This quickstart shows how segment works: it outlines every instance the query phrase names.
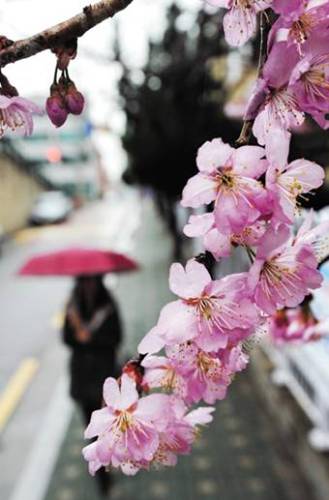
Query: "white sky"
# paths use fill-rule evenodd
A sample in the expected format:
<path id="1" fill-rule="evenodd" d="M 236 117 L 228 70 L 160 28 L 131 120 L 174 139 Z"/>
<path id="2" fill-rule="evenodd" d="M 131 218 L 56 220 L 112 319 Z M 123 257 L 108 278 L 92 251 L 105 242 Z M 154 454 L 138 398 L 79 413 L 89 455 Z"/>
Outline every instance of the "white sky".
<path id="1" fill-rule="evenodd" d="M 125 157 L 121 150 L 118 135 L 124 125 L 123 115 L 118 108 L 116 96 L 116 82 L 120 75 L 120 71 L 116 64 L 105 61 L 109 56 L 114 34 L 114 20 L 108 20 L 86 34 L 79 42 L 79 56 L 70 64 L 70 74 L 79 89 L 87 96 L 91 118 L 96 124 L 109 126 L 112 130 L 111 134 L 97 133 L 95 138 L 110 171 L 116 178 L 124 167 Z M 78 13 L 89 1 L 84 0 L 0 0 L 0 33 L 14 40 L 31 35 Z M 147 41 L 149 36 L 158 37 L 164 28 L 164 14 L 165 6 L 171 3 L 170 0 L 134 0 L 130 6 L 115 18 L 119 24 L 120 39 L 127 62 L 132 66 L 142 66 L 147 56 Z M 42 95 L 46 97 L 52 80 L 55 63 L 55 56 L 47 51 L 26 60 L 20 61 L 5 68 L 4 72 L 22 96 Z M 187 9 L 194 10 L 202 5 L 202 0 L 180 0 L 180 4 Z"/>

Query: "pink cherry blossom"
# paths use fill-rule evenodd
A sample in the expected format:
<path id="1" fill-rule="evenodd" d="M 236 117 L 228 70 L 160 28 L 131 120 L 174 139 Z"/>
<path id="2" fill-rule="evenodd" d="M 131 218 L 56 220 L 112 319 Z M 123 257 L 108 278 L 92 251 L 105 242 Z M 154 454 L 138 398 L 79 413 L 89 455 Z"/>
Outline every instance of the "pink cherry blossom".
<path id="1" fill-rule="evenodd" d="M 291 134 L 291 129 L 300 127 L 304 121 L 304 113 L 300 110 L 297 98 L 292 91 L 286 89 L 272 90 L 266 99 L 263 107 L 258 113 L 253 126 L 253 132 L 259 143 L 265 147 L 267 157 L 270 159 L 274 157 L 279 147 L 286 147 L 290 140 Z"/>
<path id="2" fill-rule="evenodd" d="M 267 159 L 272 159 L 281 147 L 287 148 L 290 140 L 290 133 L 292 129 L 300 127 L 303 123 L 304 119 L 304 115 L 299 105 L 298 100 L 292 88 L 288 86 L 291 73 L 299 60 L 299 55 L 295 46 L 288 46 L 286 42 L 279 42 L 274 44 L 263 67 L 261 76 L 257 81 L 254 92 L 248 104 L 245 116 L 245 120 L 254 120 L 253 132 L 258 141 L 258 143 L 265 146 Z"/>
<path id="3" fill-rule="evenodd" d="M 284 16 L 296 19 L 299 15 L 303 13 L 307 2 L 304 0 L 289 0 L 289 4 L 286 0 L 273 0 L 272 9 L 277 13 Z"/>
<path id="4" fill-rule="evenodd" d="M 32 115 L 35 114 L 42 115 L 43 111 L 34 103 L 22 97 L 18 96 L 8 97 L 10 96 L 0 95 L 0 137 L 2 137 L 6 130 L 10 130 L 19 132 L 26 136 L 31 135 L 33 131 L 33 122 Z"/>
<path id="5" fill-rule="evenodd" d="M 312 211 L 310 211 L 307 216 L 306 216 L 295 237 L 292 244 L 297 246 L 302 244 L 306 244 L 311 246 L 318 263 L 320 263 L 324 260 L 329 256 L 329 221 L 324 221 L 312 227 L 314 222 L 314 215 Z"/>
<path id="6" fill-rule="evenodd" d="M 197 403 L 202 400 L 211 405 L 217 400 L 223 399 L 226 395 L 227 389 L 231 382 L 234 374 L 244 369 L 249 359 L 243 352 L 240 345 L 233 346 L 226 349 L 222 349 L 217 352 L 205 352 L 194 343 L 190 341 L 183 344 L 176 345 L 166 348 L 167 358 L 156 356 L 148 356 L 144 359 L 142 364 L 145 368 L 144 383 L 151 388 L 161 388 L 170 391 L 188 404 Z"/>
<path id="7" fill-rule="evenodd" d="M 245 146 L 235 149 L 226 144 L 220 139 L 214 139 L 210 142 L 206 142 L 198 151 L 197 164 L 200 172 L 189 180 L 183 192 L 182 206 L 195 208 L 203 204 L 215 203 L 214 214 L 216 227 L 222 234 L 239 233 L 251 222 L 255 220 L 266 206 L 266 193 L 261 183 L 257 180 L 266 170 L 267 162 L 263 160 L 264 150 L 257 146 Z"/>
<path id="8" fill-rule="evenodd" d="M 312 109 L 316 108 L 320 111 L 329 110 L 328 100 L 329 96 L 329 54 L 325 53 L 316 55 L 308 54 L 299 61 L 293 70 L 290 77 L 289 86 L 294 88 L 294 90 L 300 104 L 303 108 Z"/>
<path id="9" fill-rule="evenodd" d="M 188 222 L 183 230 L 186 235 L 190 237 L 203 237 L 203 242 L 205 249 L 212 253 L 216 260 L 227 257 L 231 254 L 232 247 L 237 245 L 247 247 L 252 247 L 257 245 L 257 243 L 266 230 L 266 222 L 263 220 L 255 220 L 251 225 L 244 228 L 241 233 L 228 234 L 221 234 L 215 226 L 215 221 L 213 213 L 208 213 L 200 215 L 191 215 Z"/>
<path id="10" fill-rule="evenodd" d="M 142 362 L 145 372 L 143 379 L 143 385 L 149 388 L 159 388 L 173 393 L 183 399 L 186 399 L 188 388 L 186 373 L 186 369 L 169 357 L 161 356 L 147 356 Z"/>
<path id="11" fill-rule="evenodd" d="M 166 427 L 167 409 L 167 396 L 159 394 L 153 394 L 139 399 L 135 382 L 127 375 L 123 374 L 121 378 L 121 386 L 113 377 L 105 380 L 103 394 L 106 406 L 93 412 L 90 423 L 85 432 L 85 438 L 91 438 L 98 437 L 97 441 L 90 447 L 85 448 L 84 453 L 86 460 L 91 460 L 91 470 L 95 472 L 100 466 L 111 465 L 115 467 L 120 463 L 128 463 L 149 462 L 153 457 L 159 445 L 159 431 Z"/>
<path id="12" fill-rule="evenodd" d="M 155 466 L 176 466 L 178 456 L 190 453 L 200 426 L 211 422 L 213 407 L 200 407 L 190 411 L 192 405 L 201 403 L 212 404 L 224 398 L 235 375 L 246 367 L 248 360 L 245 350 L 266 330 L 276 344 L 309 342 L 318 339 L 328 328 L 328 320 L 318 324 L 309 306 L 309 294 L 321 285 L 323 279 L 317 265 L 329 255 L 329 221 L 313 227 L 313 213 L 308 214 L 300 227 L 296 215 L 299 199 L 322 184 L 325 174 L 319 165 L 304 159 L 298 159 L 288 163 L 291 134 L 303 124 L 307 112 L 324 128 L 329 128 L 329 57 L 328 52 L 329 0 L 204 0 L 213 5 L 227 9 L 223 20 L 225 36 L 231 45 L 242 46 L 256 31 L 258 13 L 272 7 L 277 16 L 268 37 L 264 64 L 260 65 L 257 81 L 243 119 L 253 124 L 253 133 L 260 146 L 244 146 L 236 149 L 217 138 L 202 144 L 197 155 L 198 173 L 187 182 L 183 192 L 182 206 L 194 208 L 211 204 L 212 211 L 198 215 L 191 215 L 184 231 L 188 237 L 201 237 L 205 248 L 217 259 L 228 257 L 235 246 L 245 247 L 253 264 L 247 273 L 231 274 L 220 279 L 212 279 L 206 267 L 198 262 L 198 258 L 189 260 L 185 268 L 177 262 L 170 267 L 169 288 L 178 297 L 162 309 L 156 326 L 151 329 L 138 346 L 139 357 L 127 364 L 119 382 L 110 377 L 104 384 L 105 407 L 94 412 L 84 435 L 97 440 L 85 447 L 83 453 L 92 475 L 102 466 L 118 467 L 128 476 Z M 66 105 L 78 114 L 83 106 L 83 97 L 73 88 Z M 141 396 L 150 390 L 158 392 Z"/>
<path id="13" fill-rule="evenodd" d="M 90 444 L 83 448 L 83 455 L 85 459 L 88 463 L 88 469 L 90 474 L 94 476 L 97 471 L 98 470 L 103 466 L 102 462 L 99 459 L 97 453 L 97 449 L 98 443 L 94 442 Z"/>
<path id="14" fill-rule="evenodd" d="M 276 154 L 277 164 L 272 163 L 269 167 L 266 173 L 266 186 L 267 190 L 271 195 L 273 213 L 276 220 L 288 223 L 293 223 L 296 209 L 298 196 L 306 193 L 321 186 L 324 179 L 324 172 L 323 168 L 315 163 L 303 159 L 299 159 L 287 164 L 287 156 L 288 152 L 283 148 Z"/>
<path id="15" fill-rule="evenodd" d="M 170 397 L 170 404 L 172 416 L 165 430 L 160 433 L 160 441 L 158 449 L 152 461 L 152 465 L 173 466 L 177 464 L 177 455 L 190 453 L 192 445 L 198 435 L 199 427 L 207 424 L 211 422 L 213 418 L 211 414 L 215 409 L 212 407 L 201 407 L 187 413 L 188 409 L 181 399 L 174 397 Z"/>
<path id="16" fill-rule="evenodd" d="M 223 399 L 226 395 L 227 389 L 231 382 L 233 375 L 246 367 L 248 358 L 242 351 L 240 346 L 219 350 L 218 352 L 206 352 L 201 349 L 190 341 L 189 343 L 177 345 L 166 350 L 169 357 L 182 366 L 182 370 L 187 374 L 188 390 L 185 399 L 188 403 L 197 403 L 202 400 L 209 404 L 213 404 L 217 400 Z"/>
<path id="17" fill-rule="evenodd" d="M 293 90 L 298 100 L 299 106 L 306 112 L 312 115 L 322 128 L 329 128 L 329 123 L 325 116 L 329 111 L 329 54 L 322 54 L 316 55 L 308 54 L 298 62 L 291 75 L 289 85 Z"/>
<path id="18" fill-rule="evenodd" d="M 231 46 L 240 46 L 244 44 L 255 34 L 257 25 L 257 13 L 271 6 L 272 0 L 206 0 L 212 5 L 229 9 L 223 20 L 224 31 L 226 40 Z"/>
<path id="19" fill-rule="evenodd" d="M 273 341 L 279 345 L 291 343 L 295 344 L 299 344 L 313 341 L 319 338 L 319 334 L 315 334 L 315 329 L 317 322 L 311 313 L 302 309 L 301 306 L 297 308 L 279 311 L 275 313 L 271 319 L 270 328 L 270 334 Z"/>
<path id="20" fill-rule="evenodd" d="M 277 228 L 269 227 L 258 247 L 255 261 L 249 271 L 249 285 L 254 292 L 254 301 L 265 313 L 272 314 L 278 309 L 285 307 L 295 307 L 302 302 L 305 296 L 309 294 L 311 290 L 320 287 L 322 280 L 321 275 L 317 269 L 317 260 L 311 246 L 306 244 L 292 245 L 289 228 L 283 224 Z"/>
<path id="21" fill-rule="evenodd" d="M 226 346 L 230 336 L 246 336 L 257 321 L 257 313 L 247 295 L 246 286 L 246 275 L 242 274 L 231 275 L 220 280 L 213 281 L 205 267 L 194 260 L 189 260 L 185 270 L 181 264 L 175 264 L 171 265 L 169 282 L 171 291 L 181 298 L 168 304 L 162 309 L 157 326 L 146 335 L 139 346 L 139 353 L 154 353 L 166 344 L 170 345 L 182 343 L 192 339 L 203 349 L 207 351 L 213 351 Z"/>
<path id="22" fill-rule="evenodd" d="M 329 25 L 329 5 L 327 0 L 313 0 L 309 1 L 299 0 L 289 0 L 289 4 L 286 0 L 274 0 L 273 4 L 273 8 L 281 15 L 271 28 L 270 39 L 279 38 L 297 46 L 300 53 L 303 53 L 303 45 L 315 34 L 319 31 L 326 31 Z"/>
<path id="23" fill-rule="evenodd" d="M 92 475 L 102 466 L 110 466 L 121 469 L 126 475 L 135 475 L 140 469 L 148 469 L 152 466 L 164 465 L 171 466 L 176 464 L 178 455 L 190 453 L 192 445 L 197 435 L 198 427 L 211 422 L 214 408 L 210 407 L 201 408 L 188 412 L 188 408 L 181 399 L 174 396 L 155 394 L 138 399 L 134 381 L 124 374 L 121 379 L 121 390 L 114 379 L 107 379 L 104 385 L 104 395 L 106 399 L 106 407 L 93 413 L 91 421 L 85 433 L 86 437 L 92 437 L 99 436 L 97 440 L 84 448 L 83 454 L 89 465 L 89 470 Z"/>

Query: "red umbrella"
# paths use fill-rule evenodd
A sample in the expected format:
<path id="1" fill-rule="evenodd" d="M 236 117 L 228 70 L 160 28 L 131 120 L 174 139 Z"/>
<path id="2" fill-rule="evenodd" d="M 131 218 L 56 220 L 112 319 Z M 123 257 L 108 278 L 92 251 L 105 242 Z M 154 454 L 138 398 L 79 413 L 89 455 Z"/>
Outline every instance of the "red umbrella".
<path id="1" fill-rule="evenodd" d="M 18 275 L 45 276 L 67 276 L 90 275 L 103 274 L 111 272 L 120 272 L 137 270 L 139 266 L 135 261 L 122 254 L 103 250 L 87 248 L 69 248 L 35 256 L 28 260 L 19 271 Z"/>

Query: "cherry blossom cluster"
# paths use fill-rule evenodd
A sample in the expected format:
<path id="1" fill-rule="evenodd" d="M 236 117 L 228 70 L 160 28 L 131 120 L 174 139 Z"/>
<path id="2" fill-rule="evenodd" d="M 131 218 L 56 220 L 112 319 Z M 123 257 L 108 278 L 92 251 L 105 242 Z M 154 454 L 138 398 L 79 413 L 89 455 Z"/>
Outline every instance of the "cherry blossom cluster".
<path id="1" fill-rule="evenodd" d="M 245 248 L 252 261 L 249 272 L 231 274 L 220 279 L 213 279 L 204 265 L 195 259 L 189 259 L 185 268 L 179 263 L 172 264 L 169 277 L 170 290 L 178 297 L 162 309 L 156 326 L 150 330 L 138 346 L 139 353 L 143 355 L 138 376 L 129 368 L 118 383 L 111 379 L 107 380 L 104 387 L 105 408 L 94 413 L 86 434 L 87 438 L 98 438 L 83 450 L 92 474 L 102 466 L 120 467 L 126 474 L 134 474 L 141 469 L 148 469 L 154 465 L 175 465 L 178 455 L 189 452 L 197 430 L 190 429 L 192 440 L 187 443 L 182 435 L 173 437 L 168 429 L 186 431 L 186 419 L 188 415 L 208 415 L 195 424 L 209 423 L 213 407 L 200 407 L 190 412 L 191 406 L 201 403 L 212 404 L 224 398 L 235 375 L 246 367 L 248 359 L 244 346 L 254 335 L 256 330 L 268 324 L 277 310 L 298 306 L 312 290 L 321 285 L 322 277 L 317 267 L 322 254 L 322 236 L 329 231 L 328 222 L 312 228 L 312 216 L 307 217 L 297 233 L 292 229 L 299 195 L 317 187 L 322 183 L 324 175 L 322 168 L 306 160 L 297 160 L 289 164 L 285 160 L 281 169 L 266 157 L 264 148 L 257 146 L 245 146 L 235 149 L 217 138 L 200 147 L 197 158 L 199 173 L 189 180 L 183 192 L 182 205 L 193 208 L 212 203 L 212 212 L 192 216 L 184 231 L 191 236 L 202 236 L 206 247 L 217 259 L 227 257 L 232 247 L 238 245 Z M 156 402 L 161 402 L 161 418 L 152 412 L 140 415 L 139 408 L 152 401 L 149 406 L 156 412 Z M 134 395 L 133 401 L 121 402 L 119 394 L 126 391 L 129 384 Z M 138 399 L 138 390 L 146 395 Z"/>
<path id="2" fill-rule="evenodd" d="M 200 259 L 190 259 L 184 268 L 180 263 L 172 264 L 169 276 L 169 288 L 178 297 L 161 310 L 158 321 L 139 344 L 140 361 L 129 363 L 118 382 L 109 377 L 104 384 L 104 408 L 95 412 L 86 431 L 86 438 L 97 438 L 82 451 L 93 475 L 101 466 L 119 468 L 126 474 L 135 474 L 141 469 L 162 465 L 171 466 L 176 464 L 178 455 L 188 453 L 199 432 L 199 426 L 211 422 L 212 406 L 194 406 L 202 404 L 212 405 L 224 398 L 235 375 L 247 366 L 248 356 L 246 348 L 257 332 L 269 328 L 275 338 L 315 338 L 314 321 L 300 308 L 290 311 L 300 305 L 311 292 L 321 286 L 322 278 L 317 265 L 328 252 L 324 239 L 329 232 L 329 222 L 314 227 L 311 213 L 296 232 L 295 223 L 300 198 L 320 186 L 324 179 L 324 171 L 319 165 L 304 159 L 288 161 L 291 129 L 303 122 L 305 112 L 311 114 L 322 126 L 326 126 L 328 84 L 325 41 L 326 37 L 328 2 L 312 2 L 293 0 L 211 0 L 213 4 L 229 9 L 224 18 L 224 27 L 228 43 L 241 46 L 255 32 L 258 14 L 271 6 L 277 16 L 269 34 L 267 55 L 247 111 L 246 120 L 254 122 L 253 131 L 259 146 L 244 145 L 236 148 L 216 138 L 201 145 L 196 158 L 198 173 L 187 182 L 182 195 L 182 206 L 205 211 L 192 215 L 183 231 L 190 237 L 201 237 L 205 248 L 218 260 L 228 257 L 236 245 L 245 249 L 251 262 L 248 271 L 214 279 Z"/>
<path id="3" fill-rule="evenodd" d="M 245 114 L 245 120 L 253 121 L 253 133 L 260 145 L 265 145 L 266 149 L 272 156 L 285 145 L 287 150 L 291 131 L 301 126 L 305 119 L 305 113 L 311 116 L 323 128 L 327 129 L 329 125 L 328 117 L 329 111 L 329 54 L 328 50 L 329 4 L 327 0 L 207 0 L 210 4 L 229 9 L 224 18 L 224 31 L 227 42 L 233 46 L 242 46 L 256 31 L 258 13 L 267 16 L 265 10 L 271 7 L 277 18 L 270 30 L 268 37 L 266 61 L 261 70 L 256 85 Z"/>
<path id="4" fill-rule="evenodd" d="M 310 311 L 306 311 L 301 306 L 293 309 L 286 309 L 278 310 L 271 318 L 269 324 L 269 333 L 272 340 L 278 347 L 287 344 L 302 344 L 321 339 L 322 334 L 321 329 L 319 332 L 318 323 Z"/>
<path id="5" fill-rule="evenodd" d="M 191 446 L 197 437 L 199 425 L 209 423 L 211 419 L 212 407 L 202 408 L 190 411 L 181 399 L 171 395 L 161 394 L 152 394 L 139 398 L 135 380 L 124 373 L 119 384 L 114 378 L 108 378 L 104 383 L 104 398 L 106 406 L 93 412 L 91 420 L 85 432 L 87 438 L 99 437 L 83 450 L 84 456 L 89 463 L 89 470 L 93 474 L 103 465 L 119 468 L 127 475 L 134 475 L 138 470 L 161 465 L 175 465 L 177 460 L 177 454 L 188 454 L 191 450 Z"/>
<path id="6" fill-rule="evenodd" d="M 16 88 L 10 84 L 9 80 L 5 76 L 0 69 L 0 138 L 2 138 L 5 132 L 9 130 L 18 132 L 24 135 L 31 135 L 33 131 L 33 123 L 32 114 L 42 115 L 43 113 L 42 109 L 32 102 L 20 96 Z M 8 41 L 4 37 L 0 37 L 0 51 L 4 41 Z"/>

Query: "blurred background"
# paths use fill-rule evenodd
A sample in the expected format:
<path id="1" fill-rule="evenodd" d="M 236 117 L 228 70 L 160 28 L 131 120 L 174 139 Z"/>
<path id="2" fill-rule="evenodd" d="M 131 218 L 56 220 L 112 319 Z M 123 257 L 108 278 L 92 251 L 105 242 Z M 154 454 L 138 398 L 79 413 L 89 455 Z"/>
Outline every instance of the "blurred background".
<path id="1" fill-rule="evenodd" d="M 267 340 L 253 350 L 251 367 L 235 380 L 227 399 L 219 404 L 214 424 L 202 434 L 191 457 L 182 457 L 177 467 L 128 477 L 115 473 L 109 479 L 89 477 L 82 455 L 84 419 L 93 406 L 83 377 L 91 370 L 93 383 L 99 385 L 97 377 L 114 375 L 135 350 L 140 339 L 155 324 L 161 307 L 170 299 L 167 278 L 171 260 L 182 261 L 202 251 L 201 245 L 182 236 L 182 229 L 190 213 L 179 206 L 179 196 L 188 178 L 195 173 L 195 152 L 204 141 L 218 136 L 231 143 L 238 137 L 244 109 L 256 77 L 257 39 L 238 52 L 229 50 L 222 36 L 220 15 L 197 0 L 137 0 L 114 19 L 92 30 L 79 42 L 78 57 L 70 64 L 70 75 L 88 102 L 83 116 L 71 117 L 61 129 L 54 129 L 46 116 L 35 117 L 35 132 L 29 139 L 8 135 L 0 143 L 0 500 L 97 500 L 101 498 L 148 500 L 193 500 L 197 498 L 231 500 L 329 500 L 329 344 L 326 338 L 304 345 L 277 345 Z M 79 247 L 121 253 L 139 266 L 127 273 L 119 265 L 92 284 L 67 276 L 18 276 L 19 269 L 36 255 Z M 43 0 L 0 0 L 0 32 L 13 39 L 25 37 L 76 14 L 86 3 L 82 0 L 47 2 Z M 46 53 L 7 67 L 5 73 L 21 94 L 44 106 L 53 76 L 56 56 Z M 308 122 L 293 140 L 292 157 L 304 156 L 328 167 L 329 136 Z M 215 275 L 246 269 L 247 263 L 242 253 L 236 250 L 231 260 L 216 265 Z M 326 214 L 328 183 L 305 204 Z M 325 320 L 329 288 L 327 280 L 317 302 Z M 108 375 L 102 372 L 102 351 L 111 358 Z M 89 331 L 95 331 L 100 344 L 91 349 Z M 99 328 L 106 318 L 110 321 L 104 337 Z M 97 288 L 97 300 L 89 299 Z"/>

